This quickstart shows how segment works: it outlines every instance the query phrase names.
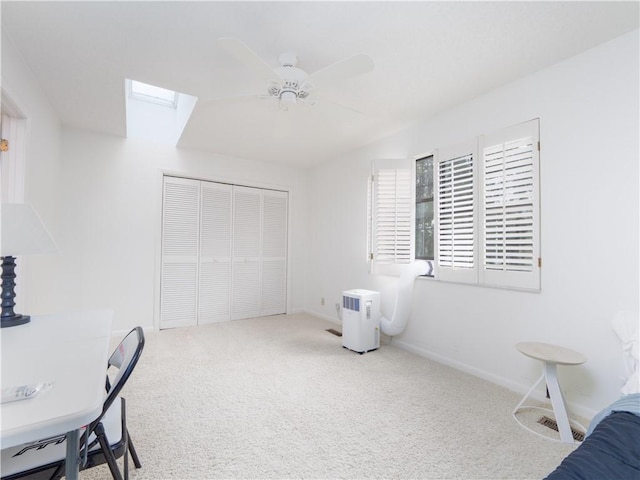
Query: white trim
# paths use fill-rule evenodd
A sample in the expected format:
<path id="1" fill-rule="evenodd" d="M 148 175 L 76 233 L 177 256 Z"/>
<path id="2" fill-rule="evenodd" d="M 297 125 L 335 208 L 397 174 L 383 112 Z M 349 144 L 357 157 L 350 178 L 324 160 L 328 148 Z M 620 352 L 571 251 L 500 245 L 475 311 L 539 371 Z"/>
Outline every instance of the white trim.
<path id="1" fill-rule="evenodd" d="M 505 388 L 513 392 L 523 395 L 530 389 L 531 385 L 518 383 L 506 378 L 453 359 L 407 343 L 394 337 L 392 341 L 393 345 L 401 349 L 474 376 Z M 593 409 L 574 402 L 568 402 L 571 412 L 584 418 L 591 419 L 596 415 L 597 411 Z M 533 391 L 529 397 L 541 402 L 549 402 L 542 393 Z M 514 408 L 517 403 L 517 398 L 514 404 Z M 506 416 L 510 412 L 505 412 Z"/>
<path id="2" fill-rule="evenodd" d="M 132 330 L 130 329 L 127 329 L 123 330 L 114 330 L 111 332 L 111 336 L 112 340 L 120 340 Z M 156 328 L 152 326 L 151 327 L 147 326 L 148 327 L 142 327 L 145 334 L 150 333 L 155 333 L 159 330 L 154 329 Z"/>
<path id="3" fill-rule="evenodd" d="M 293 191 L 293 187 L 284 185 L 253 181 L 247 181 L 243 179 L 230 177 L 213 176 L 206 174 L 199 174 L 187 173 L 183 171 L 166 169 L 159 169 L 161 176 L 170 176 L 189 179 L 234 185 L 247 187 L 289 192 Z"/>
<path id="4" fill-rule="evenodd" d="M 13 98 L 3 89 L 1 97 L 2 123 L 2 138 L 9 141 L 9 150 L 0 154 L 1 171 L 0 176 L 2 180 L 2 202 L 20 203 L 24 202 L 24 193 L 26 170 L 26 148 L 29 131 L 29 121 Z"/>
<path id="5" fill-rule="evenodd" d="M 431 260 L 424 260 L 431 263 L 431 275 L 425 278 L 435 278 L 436 266 L 436 239 L 437 241 L 436 235 L 438 231 L 437 215 L 436 208 L 437 204 L 436 185 L 436 173 L 437 161 L 436 150 L 431 150 L 427 153 L 411 156 L 412 162 L 413 204 L 413 217 L 414 221 L 413 226 L 413 235 L 414 239 L 413 254 L 414 261 L 417 247 L 415 243 L 416 233 L 416 201 L 417 193 L 416 189 L 417 175 L 417 169 L 416 167 L 417 161 L 432 157 L 433 203 L 433 224 L 434 228 L 433 233 L 433 246 L 434 258 Z M 422 275 L 416 278 L 423 278 L 426 277 Z"/>
<path id="6" fill-rule="evenodd" d="M 296 309 L 296 311 L 291 313 L 303 313 L 311 315 L 322 319 L 332 323 L 339 326 L 342 326 L 342 322 L 341 319 L 318 312 L 305 308 L 300 309 Z"/>

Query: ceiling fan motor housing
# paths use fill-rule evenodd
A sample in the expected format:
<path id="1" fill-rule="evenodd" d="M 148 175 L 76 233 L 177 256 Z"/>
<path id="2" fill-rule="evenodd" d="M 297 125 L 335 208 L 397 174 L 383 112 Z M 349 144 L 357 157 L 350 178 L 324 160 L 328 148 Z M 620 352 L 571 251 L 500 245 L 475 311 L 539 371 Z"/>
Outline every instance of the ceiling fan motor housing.
<path id="1" fill-rule="evenodd" d="M 279 97 L 281 102 L 288 104 L 294 104 L 297 99 L 303 99 L 307 97 L 311 88 L 310 84 L 304 82 L 308 75 L 302 70 L 296 67 L 297 58 L 294 54 L 281 54 L 280 59 L 282 66 L 275 70 L 282 79 L 282 83 L 279 85 L 275 82 L 269 85 L 268 90 L 269 95 Z M 285 57 L 288 55 L 292 55 L 292 57 Z"/>

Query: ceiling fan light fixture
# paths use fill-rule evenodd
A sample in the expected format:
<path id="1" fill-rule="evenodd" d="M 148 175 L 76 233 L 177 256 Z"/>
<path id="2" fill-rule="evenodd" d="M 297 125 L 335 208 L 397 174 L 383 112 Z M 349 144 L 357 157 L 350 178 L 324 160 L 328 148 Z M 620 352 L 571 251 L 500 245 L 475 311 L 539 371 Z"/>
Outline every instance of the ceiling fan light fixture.
<path id="1" fill-rule="evenodd" d="M 280 95 L 280 110 L 287 111 L 289 107 L 295 104 L 297 100 L 297 96 L 295 92 L 290 90 L 283 90 Z"/>

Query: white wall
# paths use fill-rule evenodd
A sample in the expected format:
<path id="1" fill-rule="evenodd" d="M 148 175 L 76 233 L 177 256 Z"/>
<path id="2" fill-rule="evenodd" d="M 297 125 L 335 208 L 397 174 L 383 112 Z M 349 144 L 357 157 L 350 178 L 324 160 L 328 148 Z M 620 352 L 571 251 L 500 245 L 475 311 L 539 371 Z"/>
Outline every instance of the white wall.
<path id="1" fill-rule="evenodd" d="M 36 210 L 54 238 L 58 237 L 60 230 L 58 218 L 58 202 L 59 198 L 58 179 L 61 171 L 60 146 L 60 123 L 52 108 L 15 48 L 11 39 L 3 32 L 2 37 L 2 76 L 1 80 L 2 96 L 12 104 L 26 120 L 25 152 L 26 158 L 24 177 L 24 202 L 32 205 Z M 37 303 L 41 296 L 46 296 L 50 285 L 46 273 L 60 269 L 60 255 L 24 256 L 18 259 L 15 313 L 27 314 L 34 313 L 31 307 Z"/>
<path id="2" fill-rule="evenodd" d="M 618 311 L 629 310 L 638 318 L 639 288 L 638 274 L 639 216 L 639 37 L 638 30 L 516 82 L 505 86 L 350 155 L 322 165 L 311 172 L 309 188 L 310 248 L 306 302 L 309 311 L 337 320 L 334 306 L 344 289 L 369 288 L 382 290 L 383 309 L 390 316 L 393 305 L 395 278 L 368 276 L 366 264 L 366 180 L 371 159 L 409 157 L 444 147 L 533 118 L 541 118 L 541 200 L 542 292 L 532 293 L 450 284 L 421 278 L 416 285 L 412 314 L 407 330 L 393 341 L 411 350 L 455 366 L 524 393 L 540 374 L 540 363 L 522 356 L 513 346 L 519 341 L 543 341 L 577 349 L 589 358 L 584 366 L 560 368 L 559 376 L 569 402 L 584 415 L 590 415 L 618 397 L 622 381 L 622 349 L 610 323 Z M 327 297 L 327 306 L 320 306 L 320 296 Z"/>
<path id="3" fill-rule="evenodd" d="M 60 239 L 65 259 L 64 290 L 59 307 L 74 305 L 76 309 L 111 308 L 115 309 L 114 330 L 125 330 L 133 325 L 152 326 L 158 303 L 157 290 L 159 279 L 157 274 L 161 211 L 162 171 L 197 178 L 257 186 L 290 188 L 291 241 L 292 245 L 290 306 L 293 311 L 303 307 L 305 217 L 306 203 L 304 171 L 193 151 L 169 148 L 164 146 L 65 128 L 61 139 L 63 164 L 60 186 L 64 232 Z"/>
<path id="4" fill-rule="evenodd" d="M 185 176 L 257 186 L 284 188 L 290 190 L 291 265 L 289 304 L 292 312 L 304 307 L 306 216 L 306 172 L 301 170 L 181 149 L 72 129 L 62 128 L 36 82 L 10 40 L 2 36 L 2 88 L 24 112 L 29 126 L 25 188 L 25 201 L 34 205 L 56 241 L 59 252 L 53 255 L 20 258 L 16 312 L 37 314 L 106 308 L 115 310 L 113 331 L 125 331 L 135 325 L 152 328 L 156 311 L 158 278 L 156 271 L 160 229 L 162 172 L 167 171 Z"/>
<path id="5" fill-rule="evenodd" d="M 621 347 L 609 324 L 617 311 L 628 310 L 638 317 L 638 169 L 639 39 L 636 31 L 456 108 L 344 158 L 335 159 L 309 172 L 191 151 L 178 150 L 75 130 L 62 130 L 34 80 L 4 35 L 2 47 L 2 87 L 30 118 L 25 199 L 36 207 L 58 243 L 60 254 L 25 259 L 19 281 L 28 281 L 17 311 L 35 313 L 105 307 L 116 310 L 115 330 L 124 330 L 135 324 L 153 325 L 160 205 L 160 170 L 165 169 L 197 177 L 292 187 L 292 250 L 291 305 L 337 320 L 334 306 L 343 290 L 356 287 L 382 290 L 387 315 L 393 304 L 393 278 L 368 276 L 366 261 L 366 180 L 371 159 L 413 156 L 539 116 L 541 121 L 542 249 L 543 260 L 542 293 L 525 293 L 420 280 L 416 289 L 412 317 L 405 333 L 393 341 L 406 347 L 523 392 L 538 376 L 539 364 L 518 354 L 513 345 L 522 340 L 538 340 L 561 344 L 582 351 L 590 359 L 584 366 L 561 369 L 560 376 L 569 400 L 587 414 L 615 400 L 622 383 Z M 326 306 L 320 307 L 320 297 L 326 297 Z"/>

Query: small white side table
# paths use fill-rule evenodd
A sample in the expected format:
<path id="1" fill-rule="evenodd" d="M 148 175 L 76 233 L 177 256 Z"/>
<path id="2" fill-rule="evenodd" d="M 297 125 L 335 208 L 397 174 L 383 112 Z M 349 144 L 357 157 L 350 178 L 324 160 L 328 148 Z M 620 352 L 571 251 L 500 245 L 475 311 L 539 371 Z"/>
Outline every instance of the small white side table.
<path id="1" fill-rule="evenodd" d="M 586 357 L 578 352 L 560 346 L 536 342 L 522 342 L 515 346 L 522 354 L 543 362 L 543 374 L 517 405 L 513 412 L 514 419 L 528 430 L 537 433 L 522 424 L 515 415 L 522 408 L 541 408 L 529 406 L 522 405 L 544 378 L 545 379 L 558 429 L 561 442 L 566 443 L 574 443 L 566 406 L 557 378 L 557 365 L 578 365 L 587 361 Z M 578 424 L 583 429 L 585 428 Z"/>

